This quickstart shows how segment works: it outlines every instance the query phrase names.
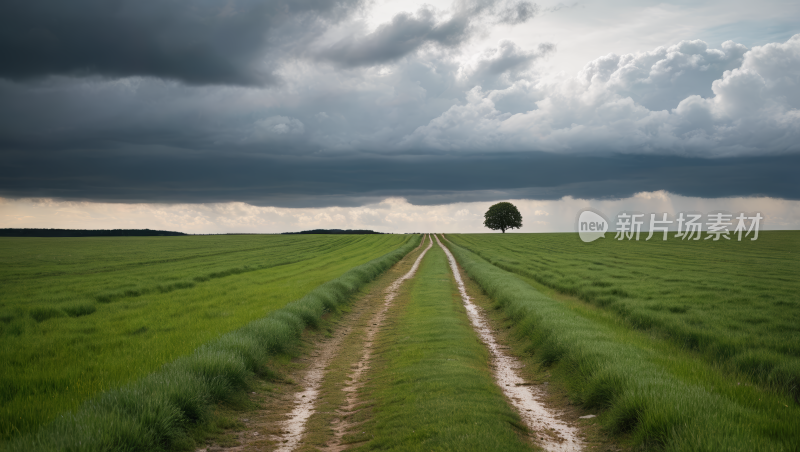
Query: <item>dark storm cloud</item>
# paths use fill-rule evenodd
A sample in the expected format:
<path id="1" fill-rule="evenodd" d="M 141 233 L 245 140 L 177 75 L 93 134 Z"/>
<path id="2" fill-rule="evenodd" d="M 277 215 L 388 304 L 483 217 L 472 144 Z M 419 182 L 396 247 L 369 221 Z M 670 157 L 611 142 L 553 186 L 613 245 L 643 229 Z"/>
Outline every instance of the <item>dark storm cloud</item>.
<path id="1" fill-rule="evenodd" d="M 305 54 L 314 38 L 320 36 L 331 23 L 347 18 L 362 0 L 327 1 L 323 0 L 181 0 L 7 0 L 0 3 L 0 76 L 17 81 L 54 75 L 100 75 L 109 77 L 148 76 L 178 80 L 191 84 L 262 85 L 277 81 L 274 72 L 286 54 L 296 56 Z M 520 24 L 536 15 L 537 6 L 528 2 L 510 3 L 487 1 L 456 3 L 456 11 L 451 19 L 437 22 L 430 10 L 422 9 L 416 15 L 402 13 L 370 35 L 345 39 L 323 51 L 323 57 L 351 66 L 362 66 L 395 60 L 429 43 L 452 47 L 459 44 L 471 34 L 473 18 L 486 12 L 497 15 L 501 22 Z"/>
<path id="2" fill-rule="evenodd" d="M 88 75 L 92 74 L 113 77 L 137 75 L 174 79 L 193 84 L 221 84 L 258 85 L 273 81 L 274 62 L 266 61 L 276 45 L 285 48 L 296 33 L 313 33 L 321 22 L 342 16 L 347 10 L 347 2 L 333 2 L 322 0 L 230 0 L 225 2 L 212 0 L 172 0 L 168 1 L 134 0 L 4 0 L 0 5 L 0 77 L 20 80 L 57 74 Z"/>
<path id="3" fill-rule="evenodd" d="M 487 18 L 492 22 L 516 25 L 523 23 L 535 17 L 539 9 L 536 4 L 526 1 L 517 2 L 491 1 L 455 2 L 455 11 L 449 19 L 439 21 L 431 8 L 423 7 L 414 14 L 405 12 L 395 15 L 391 21 L 381 25 L 371 33 L 359 36 L 349 36 L 320 52 L 321 57 L 350 67 L 375 65 L 390 62 L 411 54 L 426 45 L 431 44 L 447 48 L 456 47 L 469 38 L 480 26 L 475 23 Z"/>
<path id="4" fill-rule="evenodd" d="M 551 83 L 537 80 L 531 65 L 554 48 L 546 43 L 535 50 L 506 41 L 479 54 L 441 57 L 440 52 L 416 52 L 428 45 L 444 48 L 462 43 L 478 27 L 528 17 L 513 2 L 458 2 L 451 16 L 443 18 L 429 10 L 400 14 L 370 35 L 359 35 L 328 48 L 327 58 L 348 67 L 344 70 L 317 60 L 323 28 L 345 10 L 333 4 L 258 2 L 97 2 L 79 0 L 49 5 L 38 1 L 3 3 L 0 18 L 0 163 L 0 196 L 127 202 L 211 202 L 242 201 L 264 206 L 352 206 L 400 195 L 417 204 L 521 198 L 623 198 L 638 192 L 663 190 L 682 195 L 704 197 L 755 196 L 800 199 L 800 185 L 792 183 L 800 166 L 798 77 L 800 37 L 749 51 L 733 44 L 716 51 L 693 41 L 643 54 L 602 57 L 587 65 L 579 77 Z M 189 86 L 193 84 L 261 84 L 271 79 L 270 54 L 298 50 L 281 68 L 282 84 L 256 87 Z M 713 78 L 704 71 L 716 72 L 710 98 L 695 94 Z M 394 62 L 387 72 L 352 68 Z M 91 76 L 60 75 L 22 82 L 6 79 L 34 77 L 53 73 Z M 327 28 L 330 36 L 358 20 L 348 17 L 341 27 Z M 677 106 L 668 110 L 657 99 L 671 99 Z M 116 74 L 142 74 L 156 77 L 107 77 Z"/>
<path id="5" fill-rule="evenodd" d="M 361 66 L 379 64 L 395 60 L 415 51 L 425 44 L 434 43 L 446 46 L 456 46 L 468 36 L 469 17 L 465 14 L 459 14 L 446 21 L 438 22 L 432 9 L 422 8 L 414 15 L 407 13 L 398 14 L 388 23 L 380 25 L 375 31 L 365 36 L 349 37 L 339 42 L 322 52 L 323 57 L 348 66 Z"/>
<path id="6" fill-rule="evenodd" d="M 0 197 L 53 197 L 65 199 L 122 202 L 211 202 L 244 201 L 256 205 L 294 207 L 350 206 L 366 204 L 389 196 L 401 196 L 416 204 L 442 204 L 461 201 L 487 201 L 512 198 L 557 199 L 566 196 L 594 199 L 627 197 L 637 192 L 663 190 L 686 196 L 709 197 L 750 196 L 760 195 L 788 199 L 800 199 L 800 186 L 790 182 L 800 163 L 799 155 L 714 160 L 651 156 L 565 156 L 543 153 L 488 153 L 465 156 L 444 154 L 379 156 L 373 155 L 327 158 L 317 156 L 295 157 L 269 157 L 233 156 L 224 159 L 200 154 L 179 156 L 174 152 L 154 152 L 144 158 L 141 152 L 123 151 L 111 153 L 64 151 L 53 153 L 7 153 L 0 174 Z"/>

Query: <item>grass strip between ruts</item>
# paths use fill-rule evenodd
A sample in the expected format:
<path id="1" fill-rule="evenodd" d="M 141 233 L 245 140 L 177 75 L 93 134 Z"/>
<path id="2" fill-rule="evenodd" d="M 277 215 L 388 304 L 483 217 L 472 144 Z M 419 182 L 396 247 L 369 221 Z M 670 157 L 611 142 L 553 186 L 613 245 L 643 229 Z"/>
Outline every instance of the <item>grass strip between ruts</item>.
<path id="1" fill-rule="evenodd" d="M 500 451 L 529 450 L 533 448 L 519 434 L 525 430 L 518 416 L 508 405 L 501 391 L 495 383 L 489 365 L 489 354 L 471 326 L 443 251 L 435 244 L 423 260 L 417 273 L 401 291 L 379 336 L 369 380 L 364 390 L 365 397 L 372 406 L 369 420 L 344 437 L 350 443 L 368 440 L 353 450 L 417 450 Z"/>
<path id="2" fill-rule="evenodd" d="M 646 447 L 658 447 L 664 450 L 695 451 L 775 451 L 800 449 L 800 422 L 775 422 L 769 414 L 736 403 L 703 387 L 686 383 L 652 362 L 646 351 L 613 340 L 611 332 L 604 326 L 574 314 L 561 304 L 545 296 L 515 275 L 493 265 L 471 252 L 448 241 L 447 245 L 467 274 L 478 283 L 514 323 L 518 334 L 527 336 L 531 341 L 531 350 L 543 366 L 553 366 L 555 373 L 565 380 L 574 398 L 585 406 L 605 409 L 600 421 L 612 432 L 628 432 L 636 444 Z M 782 406 L 774 409 L 794 409 Z"/>
<path id="3" fill-rule="evenodd" d="M 270 374 L 263 364 L 269 356 L 283 353 L 297 344 L 304 328 L 317 326 L 322 316 L 348 301 L 355 292 L 389 268 L 419 244 L 421 236 L 415 236 L 401 247 L 367 263 L 353 268 L 343 275 L 321 285 L 302 298 L 198 348 L 193 354 L 178 359 L 136 382 L 103 393 L 87 401 L 76 412 L 63 415 L 37 432 L 17 438 L 7 445 L 8 451 L 148 451 L 169 450 L 191 446 L 187 434 L 188 429 L 205 421 L 208 417 L 211 404 L 229 399 L 246 389 L 248 379 L 253 373 Z"/>

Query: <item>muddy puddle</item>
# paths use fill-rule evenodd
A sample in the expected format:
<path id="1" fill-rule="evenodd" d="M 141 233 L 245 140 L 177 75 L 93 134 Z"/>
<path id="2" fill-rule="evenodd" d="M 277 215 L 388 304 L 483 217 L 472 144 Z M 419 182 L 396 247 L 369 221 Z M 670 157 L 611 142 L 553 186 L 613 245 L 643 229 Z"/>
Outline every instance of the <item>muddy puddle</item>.
<path id="1" fill-rule="evenodd" d="M 582 447 L 577 428 L 571 426 L 558 418 L 558 413 L 548 410 L 540 401 L 543 396 L 540 390 L 526 382 L 516 370 L 523 366 L 515 357 L 505 354 L 496 341 L 479 307 L 474 304 L 467 293 L 456 262 L 450 251 L 443 246 L 438 236 L 434 236 L 448 257 L 451 269 L 457 282 L 460 293 L 472 325 L 490 351 L 494 368 L 493 372 L 497 383 L 520 414 L 529 429 L 536 433 L 539 445 L 548 451 L 557 452 L 580 451 Z"/>

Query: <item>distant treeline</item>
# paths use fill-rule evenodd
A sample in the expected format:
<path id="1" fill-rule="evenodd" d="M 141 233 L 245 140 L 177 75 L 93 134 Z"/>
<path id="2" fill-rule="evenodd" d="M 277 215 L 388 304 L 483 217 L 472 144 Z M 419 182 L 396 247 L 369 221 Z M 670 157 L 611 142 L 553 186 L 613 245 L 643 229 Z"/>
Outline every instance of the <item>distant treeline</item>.
<path id="1" fill-rule="evenodd" d="M 297 232 L 286 232 L 281 234 L 383 234 L 383 233 L 370 230 L 356 230 L 328 229 L 316 229 L 312 230 Z"/>
<path id="2" fill-rule="evenodd" d="M 102 230 L 64 229 L 50 229 L 22 228 L 18 229 L 14 228 L 4 228 L 0 230 L 0 237 L 69 237 L 122 236 L 181 236 L 188 235 L 181 232 L 152 230 L 146 229 L 124 229 Z"/>

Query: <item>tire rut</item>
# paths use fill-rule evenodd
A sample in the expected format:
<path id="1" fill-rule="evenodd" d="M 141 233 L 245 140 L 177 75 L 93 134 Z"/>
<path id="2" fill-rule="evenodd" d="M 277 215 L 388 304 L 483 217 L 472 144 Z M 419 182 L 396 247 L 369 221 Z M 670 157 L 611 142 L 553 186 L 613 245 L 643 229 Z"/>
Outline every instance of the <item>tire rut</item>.
<path id="1" fill-rule="evenodd" d="M 350 382 L 342 390 L 347 393 L 346 400 L 346 405 L 337 410 L 339 421 L 334 428 L 334 436 L 327 447 L 321 450 L 332 452 L 338 452 L 343 450 L 347 447 L 342 441 L 344 436 L 349 429 L 358 424 L 347 421 L 347 417 L 358 411 L 359 402 L 356 391 L 363 386 L 362 374 L 369 369 L 369 364 L 372 354 L 375 337 L 381 328 L 387 312 L 397 294 L 402 283 L 414 276 L 424 256 L 433 244 L 432 237 L 428 235 L 429 244 L 417 258 L 410 270 L 404 275 L 396 280 L 387 288 L 383 306 L 373 317 L 370 321 L 370 325 L 367 329 L 361 357 L 354 370 L 349 376 Z M 424 245 L 425 239 L 421 241 Z"/>
<path id="2" fill-rule="evenodd" d="M 240 452 L 252 450 L 272 450 L 284 452 L 292 451 L 301 446 L 306 430 L 307 421 L 314 413 L 320 390 L 330 364 L 340 353 L 342 344 L 355 329 L 353 323 L 358 321 L 364 306 L 356 308 L 342 319 L 342 323 L 333 333 L 333 337 L 320 343 L 308 354 L 299 358 L 300 361 L 307 361 L 311 363 L 300 375 L 298 385 L 303 389 L 284 399 L 287 404 L 292 403 L 291 411 L 284 415 L 262 411 L 261 415 L 254 413 L 248 416 L 252 418 L 265 418 L 257 420 L 243 419 L 248 429 L 236 433 L 238 445 L 229 447 L 215 445 L 199 448 L 195 452 Z M 384 304 L 376 315 L 370 321 L 371 326 L 367 330 L 367 339 L 364 346 L 370 347 L 386 312 L 403 281 L 413 277 L 422 258 L 432 245 L 432 239 L 428 236 L 429 244 L 418 257 L 409 271 L 391 283 L 385 290 Z M 353 371 L 354 381 L 360 381 L 361 375 L 367 366 L 363 365 Z M 348 409 L 352 409 L 356 402 L 348 395 Z M 335 434 L 340 442 L 345 429 Z M 412 254 L 425 244 L 425 236 L 421 242 Z M 284 420 L 271 420 L 277 416 L 283 416 Z M 266 425 L 272 423 L 273 427 L 268 429 Z M 364 352 L 367 359 L 371 353 Z M 358 388 L 352 388 L 353 393 Z"/>
<path id="3" fill-rule="evenodd" d="M 522 365 L 515 357 L 504 353 L 495 338 L 479 307 L 474 304 L 469 296 L 454 257 L 447 247 L 442 244 L 437 235 L 433 236 L 446 254 L 469 318 L 476 332 L 489 349 L 492 360 L 492 369 L 497 383 L 530 430 L 536 433 L 540 446 L 551 452 L 564 452 L 579 451 L 583 449 L 577 428 L 566 423 L 558 418 L 558 414 L 549 409 L 540 401 L 543 396 L 541 391 L 527 384 L 517 371 Z"/>

